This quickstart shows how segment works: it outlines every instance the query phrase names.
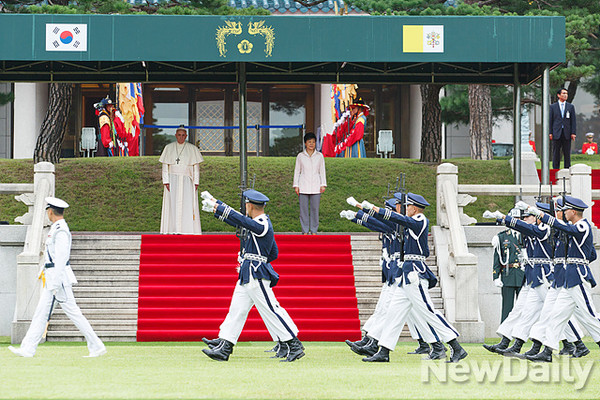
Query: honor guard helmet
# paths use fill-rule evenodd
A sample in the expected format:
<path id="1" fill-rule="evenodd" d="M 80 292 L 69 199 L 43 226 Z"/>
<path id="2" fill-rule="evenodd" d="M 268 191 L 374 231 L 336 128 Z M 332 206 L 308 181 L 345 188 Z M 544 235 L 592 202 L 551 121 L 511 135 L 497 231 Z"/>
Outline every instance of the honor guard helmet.
<path id="1" fill-rule="evenodd" d="M 541 202 L 536 202 L 536 207 L 540 210 L 546 213 L 550 213 L 550 204 Z"/>
<path id="2" fill-rule="evenodd" d="M 398 202 L 398 200 L 394 197 L 391 198 L 386 200 L 385 201 L 385 206 L 388 208 L 392 208 L 390 209 L 395 210 L 396 206 L 396 205 Z"/>
<path id="3" fill-rule="evenodd" d="M 269 200 L 269 198 L 260 192 L 257 191 L 253 189 L 250 189 L 245 191 L 244 190 L 243 194 L 247 202 L 258 205 L 265 205 Z"/>
<path id="4" fill-rule="evenodd" d="M 576 211 L 583 211 L 589 207 L 580 199 L 572 196 L 566 196 L 564 197 L 565 201 L 564 209 L 572 209 Z"/>
<path id="5" fill-rule="evenodd" d="M 425 199 L 423 196 L 409 192 L 406 196 L 407 196 L 407 198 L 406 203 L 410 205 L 411 204 L 416 206 L 420 208 L 425 208 L 425 207 L 430 205 Z"/>
<path id="6" fill-rule="evenodd" d="M 556 205 L 555 209 L 558 211 L 564 211 L 564 205 L 563 198 L 561 197 L 557 197 L 559 198 L 555 198 L 555 205 Z"/>
<path id="7" fill-rule="evenodd" d="M 65 211 L 63 210 L 69 207 L 69 204 L 62 200 L 58 198 L 54 197 L 46 197 L 45 200 L 47 204 L 46 209 L 51 208 L 61 212 Z"/>

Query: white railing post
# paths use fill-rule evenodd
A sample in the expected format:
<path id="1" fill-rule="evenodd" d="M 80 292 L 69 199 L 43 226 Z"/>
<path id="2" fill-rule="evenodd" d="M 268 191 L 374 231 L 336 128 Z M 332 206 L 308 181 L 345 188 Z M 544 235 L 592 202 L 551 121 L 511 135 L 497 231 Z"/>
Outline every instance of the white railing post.
<path id="1" fill-rule="evenodd" d="M 590 166 L 582 164 L 577 164 L 570 167 L 571 195 L 575 197 L 579 198 L 587 204 L 588 208 L 584 211 L 583 215 L 593 226 L 591 209 L 593 204 L 592 199 L 592 180 L 591 175 L 592 169 Z"/>
<path id="2" fill-rule="evenodd" d="M 440 283 L 443 291 L 445 286 L 453 286 L 449 291 L 454 294 L 454 304 L 448 304 L 447 309 L 452 310 L 452 315 L 448 315 L 449 319 L 454 323 L 464 341 L 471 342 L 484 342 L 484 325 L 480 317 L 478 292 L 479 294 L 477 265 L 478 261 L 476 256 L 469 252 L 463 225 L 474 221 L 462 212 L 462 207 L 475 200 L 470 196 L 459 196 L 458 189 L 458 169 L 454 164 L 445 163 L 437 167 L 437 221 L 448 240 L 448 260 L 443 260 L 438 255 L 438 264 L 440 271 Z"/>
<path id="3" fill-rule="evenodd" d="M 55 170 L 54 165 L 48 162 L 41 162 L 34 165 L 34 197 L 31 224 L 28 228 L 23 252 L 17 256 L 17 276 L 15 312 L 11 329 L 11 343 L 20 343 L 28 328 L 39 299 L 40 283 L 38 279 L 39 270 L 43 262 L 44 229 L 48 224 L 45 208 L 45 197 L 54 196 L 55 186 Z"/>

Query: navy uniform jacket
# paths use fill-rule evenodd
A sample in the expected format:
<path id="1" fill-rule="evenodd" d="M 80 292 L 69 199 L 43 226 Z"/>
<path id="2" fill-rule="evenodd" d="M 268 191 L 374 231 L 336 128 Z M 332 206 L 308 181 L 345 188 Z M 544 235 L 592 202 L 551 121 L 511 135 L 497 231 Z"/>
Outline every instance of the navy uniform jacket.
<path id="1" fill-rule="evenodd" d="M 240 266 L 239 277 L 240 284 L 245 284 L 249 282 L 251 276 L 256 279 L 261 279 L 270 280 L 270 286 L 273 287 L 277 284 L 280 276 L 276 273 L 271 264 L 278 256 L 278 249 L 274 237 L 274 231 L 269 217 L 265 214 L 258 216 L 253 219 L 244 215 L 222 202 L 218 201 L 217 209 L 213 215 L 231 226 L 246 228 L 250 233 L 242 239 L 242 250 L 240 255 L 243 259 Z"/>
<path id="2" fill-rule="evenodd" d="M 430 289 L 437 285 L 437 278 L 425 263 L 425 258 L 429 257 L 428 239 L 429 227 L 429 221 L 422 212 L 412 217 L 409 217 L 387 209 L 380 208 L 378 213 L 373 213 L 376 218 L 383 221 L 390 221 L 405 227 L 404 234 L 404 259 L 400 268 L 403 281 L 409 284 L 411 283 L 408 274 L 413 271 L 417 272 L 420 279 L 428 279 Z"/>
<path id="3" fill-rule="evenodd" d="M 572 103 L 565 102 L 564 118 L 561 114 L 559 103 L 558 101 L 550 105 L 549 115 L 550 121 L 550 131 L 549 133 L 553 135 L 553 140 L 563 139 L 564 140 L 570 139 L 570 134 L 576 134 L 576 123 L 575 108 Z M 565 137 L 561 137 L 564 133 Z"/>
<path id="4" fill-rule="evenodd" d="M 555 218 L 544 213 L 541 218 L 543 222 L 567 234 L 567 239 L 568 245 L 564 281 L 564 288 L 570 288 L 579 285 L 585 280 L 590 283 L 592 287 L 596 286 L 596 282 L 592 274 L 589 263 L 594 261 L 597 256 L 593 243 L 593 239 L 591 227 L 589 223 L 586 219 L 582 219 L 574 224 L 569 224 Z"/>
<path id="5" fill-rule="evenodd" d="M 382 233 L 382 283 L 386 282 L 390 285 L 394 283 L 395 279 L 399 276 L 399 271 L 398 264 L 400 259 L 396 256 L 400 254 L 400 243 L 397 236 L 397 225 L 388 221 L 386 222 L 380 221 L 361 210 L 359 210 L 352 221 L 373 231 Z"/>
<path id="6" fill-rule="evenodd" d="M 516 218 L 506 216 L 504 221 L 506 225 L 515 230 L 519 231 L 522 235 L 526 236 L 531 244 L 532 253 L 528 255 L 529 259 L 525 269 L 526 284 L 531 284 L 532 288 L 538 287 L 544 283 L 544 277 L 549 283 L 554 279 L 552 267 L 553 258 L 552 253 L 552 245 L 550 240 L 552 233 L 550 226 L 543 224 L 538 225 L 526 223 Z"/>

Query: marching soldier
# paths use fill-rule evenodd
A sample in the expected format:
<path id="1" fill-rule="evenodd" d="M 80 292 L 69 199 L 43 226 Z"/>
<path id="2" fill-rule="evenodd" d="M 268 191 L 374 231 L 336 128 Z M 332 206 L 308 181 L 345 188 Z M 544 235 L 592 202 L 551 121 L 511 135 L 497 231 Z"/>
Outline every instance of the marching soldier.
<path id="1" fill-rule="evenodd" d="M 268 197 L 258 191 L 252 189 L 242 192 L 246 202 L 246 216 L 213 197 L 209 192 L 203 192 L 203 211 L 214 213 L 215 217 L 235 227 L 241 227 L 248 230 L 248 235 L 242 238 L 242 250 L 240 254 L 239 278 L 233 294 L 229 311 L 220 327 L 219 338 L 215 340 L 202 339 L 210 348 L 201 350 L 211 359 L 219 361 L 227 361 L 240 335 L 252 305 L 256 307 L 271 336 L 280 342 L 279 351 L 285 350 L 284 361 L 292 362 L 304 356 L 304 348 L 296 335 L 298 329 L 286 311 L 279 305 L 272 288 L 278 283 L 279 276 L 270 264 L 278 257 L 278 250 L 271 221 L 264 211 L 265 204 L 269 201 Z"/>
<path id="2" fill-rule="evenodd" d="M 524 273 L 519 262 L 519 258 L 521 254 L 521 236 L 519 232 L 510 229 L 506 229 L 495 236 L 492 241 L 494 250 L 493 271 L 493 277 L 495 285 L 501 289 L 502 300 L 501 323 L 505 320 L 513 308 L 515 299 L 518 295 L 524 280 Z M 510 215 L 518 217 L 518 210 L 512 209 Z"/>
<path id="3" fill-rule="evenodd" d="M 27 357 L 33 357 L 40 342 L 44 336 L 51 314 L 56 303 L 60 304 L 65 313 L 86 338 L 89 355 L 84 357 L 96 357 L 106 354 L 106 349 L 77 305 L 73 294 L 72 285 L 78 283 L 69 264 L 71 246 L 71 234 L 68 226 L 64 218 L 64 210 L 70 206 L 63 200 L 52 197 L 47 197 L 47 216 L 52 223 L 45 244 L 45 265 L 42 273 L 45 283 L 41 293 L 39 302 L 33 316 L 31 324 L 19 348 L 9 346 L 9 350 L 18 356 Z"/>
<path id="4" fill-rule="evenodd" d="M 568 324 L 570 318 L 574 315 L 590 334 L 595 342 L 600 346 L 600 325 L 594 305 L 590 298 L 589 290 L 597 285 L 589 265 L 597 256 L 594 246 L 591 225 L 583 216 L 583 212 L 588 206 L 580 199 L 570 196 L 563 196 L 563 213 L 568 223 L 559 220 L 535 207 L 528 207 L 527 211 L 534 215 L 544 223 L 566 234 L 567 250 L 565 264 L 564 284 L 558 293 L 554 304 L 553 311 L 546 326 L 545 334 L 541 341 L 545 347 L 543 351 L 535 355 L 527 356 L 528 360 L 540 362 L 552 362 L 552 351 L 558 349 L 561 336 Z M 528 205 L 523 204 L 523 208 Z"/>
<path id="5" fill-rule="evenodd" d="M 457 362 L 466 357 L 467 353 L 457 341 L 458 333 L 448 322 L 443 315 L 436 311 L 426 290 L 437 284 L 437 278 L 424 262 L 429 255 L 428 240 L 429 222 L 423 213 L 424 208 L 430 204 L 422 196 L 408 192 L 406 196 L 406 215 L 387 209 L 381 209 L 366 201 L 359 205 L 366 212 L 373 211 L 373 216 L 382 221 L 389 221 L 405 226 L 403 245 L 404 257 L 400 271 L 400 275 L 396 280 L 396 287 L 392 296 L 386 317 L 383 331 L 378 341 L 378 350 L 373 356 L 362 359 L 366 362 L 389 362 L 389 352 L 394 350 L 408 316 L 412 312 L 415 318 L 420 319 L 422 324 L 427 324 L 434 328 L 440 340 L 449 344 L 451 348 L 451 354 L 449 362 Z M 444 347 L 440 342 L 432 344 L 433 350 L 428 358 L 437 359 L 445 357 Z"/>

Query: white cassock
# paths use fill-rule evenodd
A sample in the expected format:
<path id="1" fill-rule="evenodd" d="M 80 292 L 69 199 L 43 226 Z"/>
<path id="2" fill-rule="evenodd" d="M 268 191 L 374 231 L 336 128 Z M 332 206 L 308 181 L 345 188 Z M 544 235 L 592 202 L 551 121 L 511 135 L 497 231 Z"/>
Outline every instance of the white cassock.
<path id="1" fill-rule="evenodd" d="M 163 185 L 169 184 L 171 190 L 164 189 L 162 208 L 161 227 L 160 232 L 164 234 L 174 233 L 181 234 L 201 234 L 198 197 L 196 187 L 199 183 L 199 163 L 203 161 L 203 157 L 196 146 L 188 142 L 181 144 L 174 142 L 167 145 L 164 149 L 159 160 L 162 164 L 162 175 Z"/>

